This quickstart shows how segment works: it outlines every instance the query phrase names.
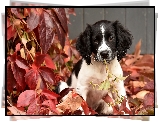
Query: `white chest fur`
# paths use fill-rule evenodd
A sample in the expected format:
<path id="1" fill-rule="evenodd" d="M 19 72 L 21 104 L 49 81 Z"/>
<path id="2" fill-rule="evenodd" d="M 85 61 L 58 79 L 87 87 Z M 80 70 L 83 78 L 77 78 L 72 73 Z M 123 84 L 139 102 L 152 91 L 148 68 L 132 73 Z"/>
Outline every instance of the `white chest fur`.
<path id="1" fill-rule="evenodd" d="M 102 64 L 104 63 L 93 61 L 95 60 L 90 61 L 93 63 L 89 65 L 88 66 L 84 60 L 81 68 L 79 72 L 78 79 L 74 79 L 71 80 L 73 80 L 72 82 L 74 82 L 74 80 L 79 82 L 80 82 L 81 85 L 85 85 L 90 83 L 92 80 L 96 83 L 99 82 L 99 83 L 105 80 L 108 74 L 107 75 L 106 69 L 106 65 Z M 123 75 L 123 72 L 119 63 L 116 57 L 114 57 L 116 58 L 109 63 L 111 64 L 107 64 L 109 71 L 116 76 L 120 76 Z"/>
<path id="2" fill-rule="evenodd" d="M 78 78 L 77 79 L 73 73 L 72 82 L 72 86 L 70 87 L 76 88 L 77 93 L 81 95 L 82 96 L 84 100 L 86 100 L 88 104 L 91 108 L 96 109 L 98 105 L 99 101 L 101 101 L 102 97 L 104 97 L 107 93 L 111 95 L 111 91 L 105 90 L 99 90 L 98 88 L 94 88 L 93 85 L 89 84 L 92 82 L 94 84 L 99 84 L 103 81 L 107 79 L 108 74 L 106 70 L 106 65 L 100 62 L 97 62 L 92 59 L 91 62 L 93 64 L 87 65 L 85 61 L 84 60 L 81 68 L 79 72 Z M 108 64 L 107 65 L 110 72 L 116 76 L 121 76 L 123 73 L 120 65 L 116 57 L 114 60 L 113 60 Z M 122 88 L 123 88 L 123 81 L 122 84 L 118 86 Z M 123 91 L 124 96 L 125 95 L 125 91 Z M 117 83 L 116 85 L 118 85 Z"/>
<path id="3" fill-rule="evenodd" d="M 81 94 L 86 94 L 82 92 L 87 92 L 91 91 L 94 97 L 96 97 L 95 95 L 103 97 L 104 94 L 107 94 L 108 90 L 100 90 L 94 89 L 92 85 L 90 84 L 91 82 L 95 84 L 99 84 L 103 81 L 107 79 L 107 75 L 108 75 L 106 71 L 106 65 L 100 62 L 97 62 L 92 59 L 92 64 L 88 65 L 87 64 L 85 61 L 83 61 L 82 66 L 79 72 L 78 78 L 77 79 L 73 73 L 72 76 L 72 85 L 69 87 L 74 88 L 76 88 L 77 92 L 80 94 L 84 97 L 86 97 L 83 99 L 86 99 L 87 95 L 84 96 Z M 120 65 L 116 58 L 109 63 L 111 64 L 107 64 L 109 71 L 116 76 L 122 75 L 123 73 Z M 97 93 L 98 91 L 98 95 Z M 96 93 L 93 93 L 94 92 Z"/>

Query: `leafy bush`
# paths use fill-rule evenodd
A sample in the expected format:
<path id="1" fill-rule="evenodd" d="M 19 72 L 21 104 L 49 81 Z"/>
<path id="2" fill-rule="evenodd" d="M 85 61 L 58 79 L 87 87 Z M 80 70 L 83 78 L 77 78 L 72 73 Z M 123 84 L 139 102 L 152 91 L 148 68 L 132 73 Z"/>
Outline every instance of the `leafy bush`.
<path id="1" fill-rule="evenodd" d="M 7 73 L 7 88 L 8 104 L 24 109 L 28 112 L 25 114 L 48 114 L 48 109 L 58 114 L 55 106 L 58 102 L 57 103 L 57 99 L 59 95 L 53 92 L 56 85 L 58 81 L 62 80 L 66 80 L 70 73 L 74 64 L 79 58 L 79 54 L 76 50 L 74 46 L 76 40 L 69 40 L 68 32 L 69 14 L 75 15 L 74 8 L 12 8 L 8 8 L 7 11 Z"/>

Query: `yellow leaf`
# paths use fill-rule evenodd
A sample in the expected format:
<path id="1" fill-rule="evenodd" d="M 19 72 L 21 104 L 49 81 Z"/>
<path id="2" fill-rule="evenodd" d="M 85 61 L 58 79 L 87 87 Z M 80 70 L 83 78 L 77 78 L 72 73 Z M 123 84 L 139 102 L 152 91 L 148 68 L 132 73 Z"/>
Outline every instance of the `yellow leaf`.
<path id="1" fill-rule="evenodd" d="M 21 47 L 20 52 L 21 57 L 25 59 L 26 58 L 24 48 L 22 48 Z"/>
<path id="2" fill-rule="evenodd" d="M 28 42 L 27 39 L 23 38 L 22 37 L 22 42 L 26 48 L 26 43 Z"/>
<path id="3" fill-rule="evenodd" d="M 110 87 L 110 82 L 107 80 L 103 81 L 99 86 L 99 90 L 108 90 Z"/>
<path id="4" fill-rule="evenodd" d="M 35 57 L 35 51 L 36 51 L 34 47 L 32 47 L 30 51 L 30 53 L 33 54 L 31 55 Z"/>
<path id="5" fill-rule="evenodd" d="M 21 22 L 21 20 L 19 19 L 15 19 L 14 22 L 13 22 L 15 26 L 19 26 Z"/>
<path id="6" fill-rule="evenodd" d="M 123 77 L 122 76 L 116 77 L 120 80 L 124 80 L 130 75 Z"/>

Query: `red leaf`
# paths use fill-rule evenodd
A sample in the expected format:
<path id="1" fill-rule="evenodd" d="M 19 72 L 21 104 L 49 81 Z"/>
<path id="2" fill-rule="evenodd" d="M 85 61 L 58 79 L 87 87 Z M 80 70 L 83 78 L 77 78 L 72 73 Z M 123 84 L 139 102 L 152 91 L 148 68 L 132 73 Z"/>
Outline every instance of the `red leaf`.
<path id="1" fill-rule="evenodd" d="M 55 12 L 58 18 L 59 19 L 63 29 L 64 29 L 65 33 L 69 33 L 68 32 L 67 20 L 65 10 L 64 8 L 53 8 L 53 9 Z"/>
<path id="2" fill-rule="evenodd" d="M 50 100 L 55 99 L 56 101 L 57 97 L 61 97 L 59 95 L 53 92 L 46 89 L 44 89 L 41 93 L 41 94 L 46 96 L 47 98 L 48 99 Z"/>
<path id="3" fill-rule="evenodd" d="M 55 65 L 53 61 L 49 55 L 46 55 L 45 58 L 45 62 L 46 66 L 52 69 L 56 69 Z"/>
<path id="4" fill-rule="evenodd" d="M 9 59 L 11 62 L 15 62 L 16 60 L 17 55 L 15 51 L 13 54 L 13 55 L 10 56 Z"/>
<path id="5" fill-rule="evenodd" d="M 69 45 L 65 45 L 64 49 L 65 53 L 70 57 L 67 58 L 68 60 L 69 61 L 72 56 L 72 52 L 70 46 Z M 67 62 L 67 60 L 65 58 L 66 61 L 64 62 Z"/>
<path id="6" fill-rule="evenodd" d="M 11 24 L 9 17 L 7 17 L 7 28 L 12 25 Z"/>
<path id="7" fill-rule="evenodd" d="M 20 45 L 22 44 L 18 43 L 16 46 L 16 52 L 19 51 L 20 51 Z"/>
<path id="8" fill-rule="evenodd" d="M 119 113 L 119 112 L 116 106 L 113 106 L 113 115 L 118 115 Z"/>
<path id="9" fill-rule="evenodd" d="M 124 100 L 123 100 L 119 109 L 119 111 L 124 111 L 126 107 L 126 99 L 124 97 Z"/>
<path id="10" fill-rule="evenodd" d="M 106 103 L 111 103 L 112 102 L 113 103 L 114 102 L 112 98 L 107 94 L 107 95 L 102 98 Z"/>
<path id="11" fill-rule="evenodd" d="M 45 95 L 48 100 L 54 100 L 54 103 L 57 104 L 58 104 L 57 99 L 59 97 L 61 97 L 59 95 L 49 90 L 45 89 L 43 89 L 43 92 L 42 90 L 41 95 Z"/>
<path id="12" fill-rule="evenodd" d="M 64 50 L 69 57 L 70 59 L 73 55 L 74 53 L 74 55 L 78 60 L 80 57 L 80 53 L 76 50 L 75 45 L 76 40 L 67 40 L 65 45 Z"/>
<path id="13" fill-rule="evenodd" d="M 133 112 L 131 111 L 126 107 L 124 111 L 126 114 L 133 115 Z"/>
<path id="14" fill-rule="evenodd" d="M 39 54 L 37 53 L 35 57 L 34 64 L 39 68 L 44 61 L 45 61 L 46 66 L 50 68 L 55 69 L 56 68 L 54 63 L 50 56 L 47 54 Z"/>
<path id="15" fill-rule="evenodd" d="M 149 82 L 144 86 L 142 90 L 148 90 L 154 92 L 154 83 L 155 82 L 151 81 Z"/>
<path id="16" fill-rule="evenodd" d="M 62 65 L 65 63 L 64 60 L 63 56 L 62 56 L 59 54 L 57 54 L 53 60 L 55 61 L 53 62 L 59 62 L 61 66 Z"/>
<path id="17" fill-rule="evenodd" d="M 56 30 L 58 38 L 58 40 L 59 40 L 62 47 L 63 48 L 64 48 L 66 37 L 67 34 L 65 33 L 60 24 L 59 22 L 58 24 L 58 21 L 56 17 L 52 17 L 53 19 Z"/>
<path id="18" fill-rule="evenodd" d="M 63 114 L 64 115 L 71 115 L 71 113 L 69 109 L 66 109 Z"/>
<path id="19" fill-rule="evenodd" d="M 65 58 L 68 58 L 68 55 L 63 52 L 65 51 L 60 51 L 56 53 L 56 55 L 53 60 L 55 61 L 53 62 L 59 62 L 61 66 L 62 65 L 65 64 L 65 60 L 64 62 Z"/>
<path id="20" fill-rule="evenodd" d="M 52 100 L 46 100 L 41 104 L 44 105 L 45 105 L 49 107 L 52 111 L 57 113 L 58 114 L 60 113 L 57 111 L 55 102 Z"/>
<path id="21" fill-rule="evenodd" d="M 83 99 L 81 106 L 83 108 L 85 115 L 89 115 L 90 112 L 87 104 Z"/>
<path id="22" fill-rule="evenodd" d="M 35 58 L 34 63 L 37 67 L 38 69 L 44 61 L 44 60 L 46 56 L 45 54 L 36 54 Z"/>
<path id="23" fill-rule="evenodd" d="M 91 109 L 90 110 L 91 114 L 89 115 L 93 115 L 98 114 L 98 113 Z"/>
<path id="24" fill-rule="evenodd" d="M 25 77 L 24 77 L 26 72 L 25 71 L 25 70 L 18 67 L 16 63 L 12 63 L 11 66 L 14 76 L 14 77 L 16 80 L 18 84 L 21 88 L 23 91 L 26 85 L 25 81 Z"/>
<path id="25" fill-rule="evenodd" d="M 24 107 L 27 106 L 35 100 L 35 98 L 36 92 L 33 90 L 27 90 L 23 92 L 19 95 L 17 103 L 17 107 L 22 107 L 20 106 Z"/>
<path id="26" fill-rule="evenodd" d="M 38 12 L 34 12 L 37 10 L 34 8 L 32 8 L 30 13 L 29 14 L 29 18 L 28 16 L 26 23 L 27 21 L 27 27 L 31 30 L 32 30 L 38 26 L 40 18 L 40 14 L 39 16 Z"/>
<path id="27" fill-rule="evenodd" d="M 138 58 L 139 54 L 140 56 L 141 49 L 140 51 L 141 45 L 141 40 L 138 40 L 140 41 L 136 44 L 135 48 L 134 57 L 137 58 Z"/>
<path id="28" fill-rule="evenodd" d="M 143 75 L 143 76 L 148 78 L 152 80 L 154 80 L 154 72 L 143 72 L 139 71 L 138 73 L 141 75 Z"/>
<path id="29" fill-rule="evenodd" d="M 28 71 L 25 76 L 25 81 L 31 90 L 32 88 L 34 91 L 38 82 L 38 79 L 41 78 L 38 72 L 38 71 L 32 69 Z"/>
<path id="30" fill-rule="evenodd" d="M 55 74 L 54 73 L 50 68 L 46 67 L 41 67 L 40 66 L 39 71 L 41 75 L 44 79 L 46 81 L 52 84 L 53 86 L 55 83 Z"/>
<path id="31" fill-rule="evenodd" d="M 14 77 L 13 73 L 11 69 L 11 65 L 9 61 L 7 64 L 7 91 L 8 89 L 11 93 L 15 87 L 16 89 L 16 81 Z"/>
<path id="32" fill-rule="evenodd" d="M 31 8 L 24 8 L 24 15 L 25 17 L 29 15 L 31 11 Z"/>
<path id="33" fill-rule="evenodd" d="M 73 92 L 72 95 L 72 96 L 74 99 L 77 95 L 78 97 L 78 94 Z"/>
<path id="34" fill-rule="evenodd" d="M 23 18 L 23 15 L 19 12 L 21 12 L 21 8 L 11 8 L 11 12 L 15 14 L 16 16 L 17 17 L 21 19 Z"/>
<path id="35" fill-rule="evenodd" d="M 40 17 L 39 32 L 40 43 L 42 50 L 42 51 L 45 55 L 51 46 L 53 42 L 55 34 L 54 30 L 54 26 L 52 18 L 51 18 L 47 12 L 43 11 Z"/>
<path id="36" fill-rule="evenodd" d="M 13 37 L 14 37 L 14 36 L 16 32 L 14 28 L 12 27 L 14 26 L 9 26 L 7 29 L 7 40 L 8 40 Z"/>
<path id="37" fill-rule="evenodd" d="M 20 56 L 17 56 L 16 61 L 17 66 L 23 69 L 29 69 L 27 61 Z"/>
<path id="38" fill-rule="evenodd" d="M 125 97 L 124 98 L 119 109 L 120 113 L 125 112 L 127 114 L 131 115 L 133 113 L 126 107 L 126 103 L 127 101 Z"/>
<path id="39" fill-rule="evenodd" d="M 61 74 L 57 73 L 56 72 L 55 76 L 56 83 L 54 84 L 57 84 L 57 82 L 61 81 L 59 80 L 64 81 L 64 76 L 61 76 Z"/>
<path id="40" fill-rule="evenodd" d="M 68 12 L 65 13 L 76 15 L 76 14 L 74 10 L 74 8 L 66 8 L 64 9 Z"/>
<path id="41" fill-rule="evenodd" d="M 27 115 L 39 115 L 40 107 L 37 103 L 38 99 L 37 97 L 29 106 L 27 111 Z"/>
<path id="42" fill-rule="evenodd" d="M 76 58 L 79 59 L 80 58 L 80 54 L 79 53 L 76 49 L 75 47 L 71 47 L 71 49 Z"/>
<path id="43" fill-rule="evenodd" d="M 36 66 L 34 62 L 32 65 L 33 66 L 31 66 L 34 71 L 38 70 L 39 67 Z"/>
<path id="44" fill-rule="evenodd" d="M 144 97 L 143 103 L 144 107 L 150 106 L 154 106 L 154 93 L 150 92 L 151 93 L 147 93 Z"/>
<path id="45" fill-rule="evenodd" d="M 82 111 L 81 110 L 77 110 L 73 112 L 73 115 L 82 115 Z M 68 113 L 64 114 L 62 115 L 68 115 L 66 114 Z"/>
<path id="46" fill-rule="evenodd" d="M 145 66 L 149 67 L 154 68 L 154 60 L 151 55 L 144 55 L 142 58 L 135 63 L 135 66 L 141 66 L 139 67 L 144 66 Z"/>

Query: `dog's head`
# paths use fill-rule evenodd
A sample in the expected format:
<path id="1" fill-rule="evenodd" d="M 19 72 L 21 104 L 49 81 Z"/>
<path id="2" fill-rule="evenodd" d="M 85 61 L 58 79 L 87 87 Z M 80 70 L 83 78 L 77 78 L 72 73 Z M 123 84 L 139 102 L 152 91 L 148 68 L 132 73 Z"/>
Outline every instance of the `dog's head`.
<path id="1" fill-rule="evenodd" d="M 132 36 L 129 31 L 122 26 L 118 21 L 113 22 L 105 20 L 101 20 L 92 25 L 88 25 L 83 33 L 81 33 L 77 40 L 76 47 L 76 48 L 80 53 L 82 57 L 83 58 L 85 59 L 87 64 L 89 65 L 91 62 L 91 57 L 93 53 L 94 59 L 94 60 L 104 62 L 105 59 L 108 63 L 115 58 L 116 55 L 119 62 L 126 54 L 127 53 L 127 49 L 129 49 L 131 44 L 132 44 Z"/>

